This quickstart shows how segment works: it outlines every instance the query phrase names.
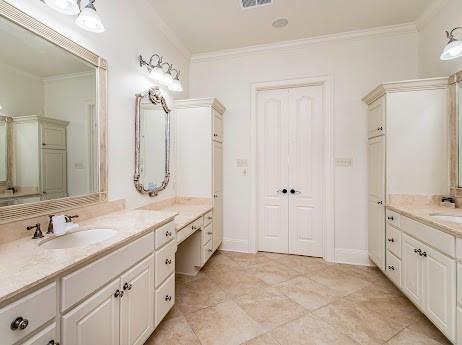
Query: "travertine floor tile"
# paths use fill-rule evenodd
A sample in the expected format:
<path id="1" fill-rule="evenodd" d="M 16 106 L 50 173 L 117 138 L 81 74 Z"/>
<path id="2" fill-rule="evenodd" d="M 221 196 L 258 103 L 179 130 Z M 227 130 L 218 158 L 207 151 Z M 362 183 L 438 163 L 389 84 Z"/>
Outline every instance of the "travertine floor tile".
<path id="1" fill-rule="evenodd" d="M 271 287 L 258 291 L 256 291 L 252 294 L 244 295 L 235 299 L 236 303 L 251 317 L 264 327 L 265 330 L 270 330 L 287 322 L 298 318 L 302 316 L 307 312 L 306 309 L 291 300 L 277 289 L 278 288 Z"/>
<path id="2" fill-rule="evenodd" d="M 241 344 L 260 335 L 263 331 L 260 325 L 249 317 L 234 301 L 229 301 L 213 307 L 206 308 L 193 313 L 186 314 L 186 318 L 194 332 L 198 337 L 202 345 L 236 345 Z"/>
<path id="3" fill-rule="evenodd" d="M 234 261 L 229 257 L 225 255 L 220 252 L 217 252 L 212 256 L 202 270 L 203 273 L 214 272 L 218 271 L 221 272 L 228 272 L 233 270 L 240 269 L 240 266 Z"/>
<path id="4" fill-rule="evenodd" d="M 261 280 L 270 285 L 274 285 L 291 279 L 299 275 L 297 272 L 283 265 L 276 262 L 270 262 L 261 264 L 250 267 L 248 270 Z"/>
<path id="5" fill-rule="evenodd" d="M 186 320 L 183 316 L 175 318 L 166 320 L 161 323 L 145 344 L 146 345 L 201 345 L 198 339 L 194 333 Z"/>
<path id="6" fill-rule="evenodd" d="M 304 276 L 300 276 L 275 286 L 278 290 L 297 303 L 309 310 L 313 310 L 317 309 L 342 297 L 342 295 L 337 293 L 333 290 L 314 281 Z"/>
<path id="7" fill-rule="evenodd" d="M 281 345 L 268 333 L 262 335 L 252 339 L 247 342 L 246 342 L 242 345 Z"/>
<path id="8" fill-rule="evenodd" d="M 337 293 L 341 294 L 346 295 L 350 294 L 367 286 L 371 284 L 368 281 L 356 275 L 346 272 L 335 267 L 330 267 L 330 268 L 323 270 L 318 271 L 305 275 L 309 278 L 332 289 Z"/>
<path id="9" fill-rule="evenodd" d="M 428 319 L 426 316 L 420 313 L 414 320 L 408 328 L 412 332 L 424 335 L 433 339 L 444 345 L 450 345 L 451 343 Z"/>
<path id="10" fill-rule="evenodd" d="M 385 344 L 390 345 L 440 345 L 444 344 L 437 341 L 425 335 L 414 332 L 409 330 L 410 329 L 405 329 L 396 336 L 391 339 L 390 341 Z"/>
<path id="11" fill-rule="evenodd" d="M 280 345 L 357 345 L 357 343 L 331 326 L 324 322 L 316 319 L 309 315 L 291 322 L 272 331 L 271 334 L 277 341 Z"/>
<path id="12" fill-rule="evenodd" d="M 225 301 L 228 299 L 225 293 L 218 285 L 208 278 L 202 278 L 197 280 L 177 286 L 176 293 L 176 304 L 183 313 L 190 313 L 207 307 L 216 305 Z"/>
<path id="13" fill-rule="evenodd" d="M 229 252 L 224 252 L 223 250 L 222 254 L 229 257 L 234 261 L 240 266 L 243 267 L 247 267 L 256 265 L 266 263 L 270 261 L 270 259 L 262 254 L 263 253 L 251 253 Z"/>
<path id="14" fill-rule="evenodd" d="M 269 286 L 255 275 L 245 270 L 238 270 L 231 273 L 227 272 L 220 272 L 214 273 L 211 279 L 218 284 L 223 291 L 229 296 L 233 297 L 237 297 L 246 294 L 252 293 L 255 291 L 261 290 Z"/>
<path id="15" fill-rule="evenodd" d="M 321 319 L 328 323 L 336 329 L 361 344 L 366 345 L 382 344 L 390 339 L 405 327 L 396 322 L 392 321 L 385 321 L 383 317 L 379 317 L 377 314 L 370 311 L 366 308 L 352 303 L 344 298 L 317 310 L 312 313 L 313 317 Z"/>
<path id="16" fill-rule="evenodd" d="M 278 254 L 268 253 L 262 254 L 278 263 L 283 265 L 301 274 L 306 274 L 320 270 L 325 269 L 328 267 L 332 266 L 332 264 L 327 262 L 320 258 L 307 257 L 303 256 Z"/>

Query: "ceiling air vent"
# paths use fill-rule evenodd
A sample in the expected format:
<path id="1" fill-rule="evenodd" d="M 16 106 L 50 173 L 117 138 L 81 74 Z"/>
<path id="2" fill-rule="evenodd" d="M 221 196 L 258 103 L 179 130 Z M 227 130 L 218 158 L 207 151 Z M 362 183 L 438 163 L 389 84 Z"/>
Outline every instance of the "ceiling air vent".
<path id="1" fill-rule="evenodd" d="M 243 8 L 245 9 L 252 8 L 265 5 L 268 5 L 272 3 L 272 0 L 240 0 L 242 7 Z"/>

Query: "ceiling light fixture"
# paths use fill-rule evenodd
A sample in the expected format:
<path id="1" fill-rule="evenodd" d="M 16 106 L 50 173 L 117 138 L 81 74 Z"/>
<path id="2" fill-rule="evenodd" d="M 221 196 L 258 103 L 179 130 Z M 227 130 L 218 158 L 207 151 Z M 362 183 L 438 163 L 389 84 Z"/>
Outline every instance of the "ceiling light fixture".
<path id="1" fill-rule="evenodd" d="M 462 29 L 462 27 L 456 27 L 450 31 L 446 31 L 446 35 L 449 40 L 448 44 L 445 47 L 440 57 L 440 59 L 444 61 L 446 60 L 450 60 L 455 59 L 462 56 L 462 41 L 454 35 L 454 31 L 459 30 L 457 29 Z"/>
<path id="2" fill-rule="evenodd" d="M 173 68 L 173 64 L 167 62 L 163 62 L 163 57 L 158 54 L 155 54 L 150 57 L 149 61 L 146 61 L 140 54 L 138 58 L 140 67 L 146 67 L 149 73 L 149 76 L 155 81 L 168 87 L 170 91 L 178 92 L 182 92 L 183 90 L 181 83 L 179 79 L 180 71 Z M 169 66 L 166 72 L 164 69 L 165 66 Z M 175 78 L 173 73 L 176 72 Z"/>
<path id="3" fill-rule="evenodd" d="M 78 15 L 76 20 L 76 24 L 84 30 L 96 33 L 101 33 L 105 31 L 105 28 L 98 14 L 97 14 L 95 6 L 94 7 L 95 0 L 89 0 L 86 6 L 82 10 L 81 7 L 82 0 L 40 0 L 51 8 L 61 13 L 68 15 Z"/>
<path id="4" fill-rule="evenodd" d="M 274 20 L 272 24 L 272 27 L 277 29 L 286 27 L 288 25 L 289 21 L 287 18 L 279 18 L 275 20 Z"/>

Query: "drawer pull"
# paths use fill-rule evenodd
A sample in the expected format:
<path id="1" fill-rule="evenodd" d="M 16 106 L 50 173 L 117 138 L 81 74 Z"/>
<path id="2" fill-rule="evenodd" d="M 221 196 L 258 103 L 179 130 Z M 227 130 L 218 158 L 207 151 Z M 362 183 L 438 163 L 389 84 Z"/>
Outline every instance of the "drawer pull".
<path id="1" fill-rule="evenodd" d="M 425 252 L 420 253 L 418 254 L 423 257 L 427 257 L 427 253 Z"/>
<path id="2" fill-rule="evenodd" d="M 171 237 L 172 236 L 172 232 L 166 231 L 165 236 L 167 237 Z"/>
<path id="3" fill-rule="evenodd" d="M 167 258 L 165 261 L 165 264 L 168 265 L 172 263 L 172 260 Z"/>
<path id="4" fill-rule="evenodd" d="M 132 284 L 128 283 L 125 283 L 123 287 L 124 290 L 129 290 L 129 292 L 132 288 L 133 287 Z"/>
<path id="5" fill-rule="evenodd" d="M 395 241 L 394 238 L 388 238 L 388 242 L 394 243 L 393 242 Z"/>
<path id="6" fill-rule="evenodd" d="M 207 218 L 208 220 L 212 220 L 214 218 L 212 216 L 208 216 Z"/>
<path id="7" fill-rule="evenodd" d="M 414 249 L 414 253 L 416 253 L 420 255 L 421 257 L 422 255 L 422 250 L 420 249 Z"/>
<path id="8" fill-rule="evenodd" d="M 208 249 L 208 252 L 212 252 L 213 250 L 212 249 Z"/>
<path id="9" fill-rule="evenodd" d="M 383 205 L 383 201 L 378 201 L 377 204 L 379 205 Z"/>
<path id="10" fill-rule="evenodd" d="M 376 129 L 379 131 L 383 131 L 383 127 L 381 126 Z"/>
<path id="11" fill-rule="evenodd" d="M 393 271 L 395 270 L 394 266 L 388 266 L 389 271 L 390 270 L 394 270 Z"/>
<path id="12" fill-rule="evenodd" d="M 17 317 L 11 324 L 11 330 L 22 330 L 26 329 L 29 323 L 30 322 L 26 319 L 22 317 Z"/>
<path id="13" fill-rule="evenodd" d="M 122 298 L 124 294 L 124 292 L 119 290 L 116 290 L 115 294 L 114 292 L 114 297 L 117 298 L 119 297 Z"/>
<path id="14" fill-rule="evenodd" d="M 171 301 L 172 300 L 172 296 L 166 295 L 165 297 L 165 301 Z"/>
<path id="15" fill-rule="evenodd" d="M 394 219 L 394 217 L 392 216 L 388 216 L 388 220 L 393 221 Z"/>
<path id="16" fill-rule="evenodd" d="M 59 342 L 55 342 L 54 340 L 50 340 L 48 344 L 46 345 L 60 345 Z"/>
<path id="17" fill-rule="evenodd" d="M 212 235 L 214 233 L 210 232 L 207 232 L 208 235 Z"/>

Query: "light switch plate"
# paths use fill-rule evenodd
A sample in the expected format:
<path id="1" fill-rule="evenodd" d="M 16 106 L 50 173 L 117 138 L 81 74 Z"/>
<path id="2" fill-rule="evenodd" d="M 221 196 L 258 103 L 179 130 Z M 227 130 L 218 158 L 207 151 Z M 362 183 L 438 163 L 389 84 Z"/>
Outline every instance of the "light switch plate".
<path id="1" fill-rule="evenodd" d="M 337 158 L 336 161 L 336 167 L 341 167 L 345 168 L 352 167 L 352 158 Z"/>
<path id="2" fill-rule="evenodd" d="M 237 159 L 237 163 L 236 161 L 237 167 L 241 168 L 245 168 L 248 167 L 248 160 L 246 159 Z"/>

